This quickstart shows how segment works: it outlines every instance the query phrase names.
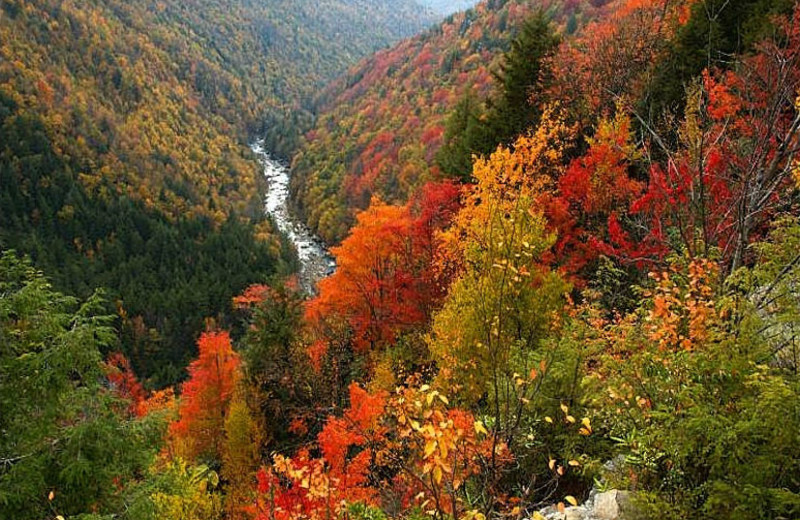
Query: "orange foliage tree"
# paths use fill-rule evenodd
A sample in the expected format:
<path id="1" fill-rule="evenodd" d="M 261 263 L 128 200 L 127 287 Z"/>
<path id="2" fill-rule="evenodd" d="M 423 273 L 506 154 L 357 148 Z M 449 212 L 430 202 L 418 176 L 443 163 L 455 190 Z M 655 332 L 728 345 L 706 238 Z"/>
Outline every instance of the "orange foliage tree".
<path id="1" fill-rule="evenodd" d="M 189 365 L 189 380 L 183 384 L 179 409 L 179 420 L 170 426 L 174 449 L 177 455 L 190 459 L 201 457 L 209 457 L 220 460 L 224 443 L 225 421 L 229 405 L 239 378 L 240 360 L 239 355 L 233 351 L 229 334 L 225 332 L 205 332 L 198 341 L 199 357 Z"/>
<path id="2" fill-rule="evenodd" d="M 443 283 L 435 277 L 431 269 L 435 252 L 436 231 L 448 224 L 458 205 L 458 189 L 453 183 L 442 183 L 427 186 L 406 206 L 386 205 L 375 199 L 370 208 L 358 215 L 357 224 L 342 245 L 331 250 L 337 259 L 337 272 L 319 283 L 319 296 L 310 302 L 307 309 L 307 317 L 323 338 L 334 332 L 333 324 L 344 322 L 352 335 L 352 344 L 356 351 L 365 352 L 391 344 L 399 334 L 428 322 L 434 303 L 444 294 Z"/>
<path id="3" fill-rule="evenodd" d="M 418 506 L 435 518 L 479 517 L 477 511 L 465 511 L 465 482 L 485 470 L 484 461 L 493 455 L 508 458 L 504 445 L 493 444 L 486 428 L 467 411 L 449 408 L 448 399 L 426 385 L 400 388 L 392 395 L 381 391 L 370 393 L 353 383 L 350 387 L 351 406 L 341 417 L 331 417 L 318 437 L 322 458 L 311 458 L 309 450 L 303 449 L 293 458 L 275 457 L 272 467 L 259 472 L 259 520 L 307 519 L 311 520 L 333 518 L 345 511 L 348 505 L 356 503 L 379 505 L 382 497 L 406 508 Z"/>

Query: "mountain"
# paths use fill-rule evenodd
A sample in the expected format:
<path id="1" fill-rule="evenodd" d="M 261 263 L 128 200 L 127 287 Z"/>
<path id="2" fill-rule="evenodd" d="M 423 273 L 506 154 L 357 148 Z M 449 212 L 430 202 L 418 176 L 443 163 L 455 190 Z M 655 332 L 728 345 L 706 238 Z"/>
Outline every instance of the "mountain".
<path id="1" fill-rule="evenodd" d="M 163 383 L 178 377 L 206 316 L 224 318 L 230 297 L 251 282 L 291 269 L 292 255 L 262 213 L 264 180 L 246 144 L 251 135 L 269 127 L 269 142 L 276 153 L 288 155 L 299 129 L 311 119 L 307 110 L 316 91 L 358 59 L 430 24 L 430 13 L 414 3 L 383 0 L 243 0 L 90 0 L 79 2 L 56 0 L 1 0 L 0 5 L 0 219 L 0 248 L 29 254 L 59 288 L 84 297 L 97 286 L 107 287 L 121 317 L 125 345 L 141 373 Z"/>
<path id="2" fill-rule="evenodd" d="M 437 174 L 431 169 L 437 150 L 443 141 L 446 118 L 453 107 L 467 94 L 480 98 L 486 97 L 494 88 L 493 73 L 498 70 L 503 53 L 526 18 L 541 9 L 563 26 L 572 18 L 589 18 L 596 9 L 592 4 L 573 3 L 568 10 L 557 1 L 545 2 L 526 0 L 489 0 L 468 11 L 455 14 L 422 35 L 401 42 L 392 48 L 380 51 L 349 70 L 346 76 L 332 84 L 323 95 L 323 102 L 316 123 L 293 160 L 293 200 L 299 212 L 320 236 L 332 243 L 342 240 L 353 221 L 355 212 L 366 207 L 374 194 L 388 201 L 403 201 L 418 187 Z"/>
<path id="3" fill-rule="evenodd" d="M 428 7 L 438 14 L 447 15 L 460 11 L 466 10 L 476 5 L 477 1 L 475 0 L 419 0 L 419 3 Z"/>

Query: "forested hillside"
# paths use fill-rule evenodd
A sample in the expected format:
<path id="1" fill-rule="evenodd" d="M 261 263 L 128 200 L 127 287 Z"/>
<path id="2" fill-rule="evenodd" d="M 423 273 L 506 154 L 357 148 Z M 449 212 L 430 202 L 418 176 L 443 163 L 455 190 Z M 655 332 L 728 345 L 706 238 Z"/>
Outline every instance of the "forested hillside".
<path id="1" fill-rule="evenodd" d="M 167 1 L 118 1 L 2 0 L 0 10 L 0 246 L 31 254 L 37 266 L 46 270 L 58 287 L 85 296 L 98 285 L 109 288 L 122 316 L 127 346 L 138 369 L 164 383 L 178 379 L 204 319 L 223 312 L 232 294 L 253 282 L 290 269 L 293 259 L 262 214 L 263 179 L 245 144 L 251 135 L 267 133 L 274 153 L 288 153 L 299 130 L 307 121 L 314 91 L 358 58 L 428 24 L 424 11 L 413 3 L 366 1 L 289 2 Z"/>
<path id="2" fill-rule="evenodd" d="M 589 3 L 532 2 L 527 0 L 489 0 L 466 12 L 453 15 L 442 24 L 424 34 L 381 52 L 361 63 L 327 89 L 317 121 L 293 161 L 293 196 L 298 209 L 310 226 L 329 242 L 338 242 L 346 235 L 357 211 L 365 208 L 374 194 L 390 201 L 404 200 L 418 187 L 436 176 L 435 155 L 445 137 L 447 115 L 464 98 L 477 105 L 492 91 L 502 55 L 528 15 L 541 8 L 563 25 L 576 24 L 577 20 L 592 16 L 598 9 Z"/>
<path id="3" fill-rule="evenodd" d="M 460 11 L 466 10 L 478 3 L 476 0 L 420 0 L 419 3 L 430 8 L 435 12 L 447 15 Z"/>
<path id="4" fill-rule="evenodd" d="M 222 172 L 179 192 L 165 180 L 156 200 L 124 189 L 134 177 L 146 187 L 152 171 L 128 170 L 126 182 L 82 177 L 108 156 L 126 160 L 113 117 L 92 139 L 71 133 L 104 98 L 101 90 L 77 103 L 38 105 L 50 76 L 2 84 L 2 223 L 48 272 L 42 273 L 19 251 L 4 251 L 0 262 L 0 517 L 27 520 L 767 520 L 800 518 L 800 5 L 790 0 L 625 0 L 555 3 L 542 10 L 531 3 L 491 1 L 358 64 L 322 94 L 326 108 L 294 162 L 297 201 L 316 228 L 334 240 L 335 269 L 309 295 L 300 287 L 295 262 L 267 223 L 248 213 L 246 193 L 220 183 Z M 186 157 L 208 157 L 205 147 L 235 125 L 200 101 L 175 112 L 206 123 Z M 94 268 L 96 280 L 128 284 L 142 311 L 80 277 Z M 231 143 L 230 178 L 241 179 L 250 159 Z M 160 82 L 149 96 L 165 95 L 181 108 L 183 100 Z M 185 372 L 179 370 L 189 341 L 197 346 Z M 0 70 L 29 70 L 21 58 Z M 169 209 L 186 199 L 190 217 Z M 32 51 L 31 65 L 52 59 Z"/>

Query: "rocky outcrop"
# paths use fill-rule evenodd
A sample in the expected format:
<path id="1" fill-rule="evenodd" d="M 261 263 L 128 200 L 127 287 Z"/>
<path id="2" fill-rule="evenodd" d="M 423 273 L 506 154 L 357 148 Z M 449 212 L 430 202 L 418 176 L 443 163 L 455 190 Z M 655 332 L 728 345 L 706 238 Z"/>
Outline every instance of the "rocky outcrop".
<path id="1" fill-rule="evenodd" d="M 593 490 L 587 501 L 580 505 L 565 508 L 561 513 L 555 505 L 538 511 L 538 514 L 548 520 L 627 520 L 631 518 L 632 512 L 629 493 L 626 491 L 614 490 L 598 493 Z M 539 518 L 535 516 L 531 518 Z"/>

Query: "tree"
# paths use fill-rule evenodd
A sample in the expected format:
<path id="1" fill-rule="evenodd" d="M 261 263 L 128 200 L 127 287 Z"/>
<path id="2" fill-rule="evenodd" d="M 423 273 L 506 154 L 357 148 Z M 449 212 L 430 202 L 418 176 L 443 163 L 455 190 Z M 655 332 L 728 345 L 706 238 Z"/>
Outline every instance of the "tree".
<path id="1" fill-rule="evenodd" d="M 587 379 L 589 401 L 596 411 L 595 421 L 615 441 L 625 463 L 605 476 L 612 485 L 635 486 L 640 513 L 646 518 L 662 518 L 664 514 L 682 518 L 729 518 L 744 519 L 792 517 L 800 510 L 798 435 L 800 382 L 794 374 L 767 363 L 775 353 L 752 301 L 758 302 L 760 288 L 740 281 L 752 280 L 747 269 L 737 274 L 739 281 L 727 286 L 719 284 L 720 268 L 713 260 L 683 257 L 672 258 L 670 269 L 655 273 L 638 309 L 612 320 L 585 322 L 584 340 L 593 369 Z M 780 256 L 785 259 L 796 254 L 786 251 Z M 792 335 L 792 326 L 782 329 Z"/>
<path id="2" fill-rule="evenodd" d="M 240 373 L 240 357 L 232 348 L 230 337 L 227 332 L 204 332 L 198 341 L 199 357 L 189 365 L 189 380 L 182 385 L 178 420 L 170 426 L 173 447 L 177 455 L 189 460 L 202 460 L 219 462 L 222 458 L 225 438 L 225 423 L 229 408 Z"/>
<path id="3" fill-rule="evenodd" d="M 511 149 L 501 146 L 489 158 L 477 160 L 473 168 L 476 181 L 454 223 L 444 236 L 443 258 L 459 265 L 458 274 L 441 309 L 435 314 L 428 344 L 438 370 L 434 382 L 435 388 L 451 397 L 455 403 L 480 411 L 492 427 L 491 439 L 495 447 L 503 445 L 519 458 L 513 471 L 515 481 L 524 483 L 525 500 L 536 501 L 555 490 L 565 468 L 547 468 L 547 450 L 558 451 L 562 445 L 528 442 L 552 434 L 550 425 L 541 419 L 560 398 L 560 393 L 546 394 L 560 385 L 548 386 L 556 364 L 573 362 L 554 340 L 563 325 L 571 286 L 560 274 L 549 267 L 556 236 L 548 228 L 544 212 L 549 185 L 563 174 L 564 153 L 571 140 L 571 129 L 549 108 L 536 131 L 517 140 Z M 496 489 L 501 483 L 490 480 L 501 475 L 502 457 L 492 456 L 486 460 L 487 489 Z M 577 382 L 573 375 L 564 377 L 569 396 Z"/>
<path id="4" fill-rule="evenodd" d="M 225 498 L 224 503 L 227 520 L 246 520 L 253 517 L 250 513 L 251 505 L 254 500 L 254 485 L 260 461 L 261 434 L 246 401 L 245 389 L 240 386 L 231 401 L 225 421 L 224 429 L 225 439 L 222 461 L 221 476 L 225 484 Z"/>
<path id="5" fill-rule="evenodd" d="M 103 300 L 98 293 L 84 302 L 55 292 L 43 276 L 32 268 L 28 260 L 19 260 L 13 252 L 4 252 L 0 258 L 0 431 L 0 513 L 4 518 L 37 519 L 58 514 L 66 516 L 94 512 L 110 514 L 123 510 L 122 488 L 147 468 L 159 447 L 162 429 L 158 420 L 141 420 L 123 412 L 132 403 L 121 399 L 106 388 L 101 352 L 114 346 L 113 317 L 103 314 Z"/>
<path id="6" fill-rule="evenodd" d="M 337 324 L 346 323 L 352 335 L 353 349 L 361 354 L 376 351 L 391 344 L 402 334 L 423 326 L 428 320 L 437 301 L 443 294 L 443 280 L 438 280 L 431 269 L 434 260 L 436 232 L 448 225 L 458 204 L 458 189 L 454 184 L 444 183 L 427 185 L 406 206 L 393 206 L 374 201 L 371 207 L 358 215 L 357 222 L 350 235 L 339 247 L 331 249 L 337 260 L 337 272 L 319 283 L 319 295 L 308 304 L 307 313 L 311 324 L 317 328 L 319 337 L 324 337 L 334 331 Z"/>
<path id="7" fill-rule="evenodd" d="M 537 125 L 542 114 L 540 95 L 551 81 L 546 63 L 561 41 L 543 12 L 539 12 L 524 22 L 495 74 L 496 94 L 487 101 L 485 111 L 469 91 L 456 106 L 448 119 L 444 143 L 437 155 L 437 163 L 445 173 L 469 181 L 471 177 L 473 155 L 485 155 L 490 153 L 500 144 L 510 144 L 519 135 Z"/>
<path id="8" fill-rule="evenodd" d="M 499 96 L 491 99 L 488 105 L 487 128 L 496 141 L 483 153 L 488 153 L 499 143 L 510 144 L 516 136 L 531 128 L 535 128 L 542 114 L 540 104 L 539 93 L 548 85 L 549 79 L 545 64 L 548 57 L 554 52 L 560 41 L 546 15 L 541 10 L 525 21 L 517 35 L 511 43 L 511 48 L 505 55 L 499 70 L 494 75 L 501 88 Z"/>
<path id="9" fill-rule="evenodd" d="M 665 138 L 653 133 L 652 138 L 666 160 L 652 162 L 647 191 L 631 205 L 631 211 L 649 220 L 650 236 L 644 238 L 668 245 L 669 235 L 665 230 L 671 230 L 682 248 L 692 256 L 709 257 L 712 248 L 720 250 L 725 270 L 730 272 L 748 263 L 747 255 L 750 244 L 762 236 L 769 219 L 784 206 L 782 194 L 792 187 L 792 172 L 800 147 L 800 114 L 795 107 L 800 80 L 800 12 L 796 11 L 791 19 L 784 19 L 778 26 L 782 35 L 762 43 L 757 54 L 741 58 L 736 71 L 706 70 L 701 81 L 689 90 L 685 120 L 680 129 L 680 146 L 673 152 L 667 148 Z"/>

